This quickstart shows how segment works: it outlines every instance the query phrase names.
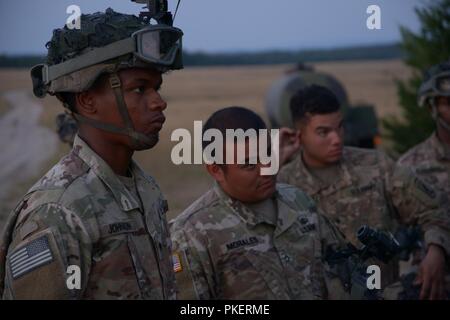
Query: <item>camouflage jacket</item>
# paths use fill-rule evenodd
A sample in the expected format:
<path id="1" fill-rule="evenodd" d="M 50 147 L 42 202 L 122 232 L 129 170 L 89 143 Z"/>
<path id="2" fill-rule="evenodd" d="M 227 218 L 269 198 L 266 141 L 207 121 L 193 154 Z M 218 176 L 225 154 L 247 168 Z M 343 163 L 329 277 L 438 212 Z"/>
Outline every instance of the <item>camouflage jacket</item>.
<path id="1" fill-rule="evenodd" d="M 133 161 L 130 167 L 141 199 L 137 199 L 125 187 L 109 166 L 80 138 L 76 137 L 71 153 L 63 158 L 41 179 L 30 189 L 10 216 L 0 244 L 0 294 L 6 299 L 161 299 L 174 298 L 175 292 L 171 258 L 171 243 L 165 215 L 167 205 L 153 179 L 147 175 Z M 78 266 L 81 275 L 78 290 L 74 279 L 75 271 L 68 266 Z"/>
<path id="2" fill-rule="evenodd" d="M 447 146 L 440 142 L 435 132 L 427 140 L 409 150 L 398 160 L 398 164 L 408 166 L 412 168 L 418 176 L 422 178 L 423 180 L 449 194 L 450 194 L 450 146 Z"/>
<path id="3" fill-rule="evenodd" d="M 281 184 L 277 185 L 276 197 L 278 214 L 277 226 L 269 225 L 242 203 L 227 196 L 216 183 L 213 189 L 206 193 L 175 219 L 171 223 L 172 238 L 174 249 L 174 269 L 179 291 L 177 297 L 181 299 L 324 299 L 348 298 L 335 273 L 321 260 L 326 247 L 339 248 L 344 242 L 342 234 L 321 215 L 317 214 L 314 202 L 305 194 L 296 188 Z"/>
<path id="4" fill-rule="evenodd" d="M 303 162 L 300 152 L 295 159 L 281 169 L 278 177 L 279 181 L 297 186 L 303 190 L 315 200 L 319 209 L 325 213 L 355 246 L 361 246 L 355 235 L 359 227 L 364 224 L 387 231 L 395 231 L 398 223 L 407 224 L 419 224 L 425 232 L 425 240 L 427 244 L 433 243 L 441 246 L 450 254 L 450 226 L 447 199 L 419 179 L 406 167 L 396 166 L 392 160 L 383 153 L 379 151 L 349 147 L 344 147 L 343 160 L 339 163 L 341 176 L 332 184 L 324 182 L 312 175 Z M 397 279 L 397 264 L 393 261 L 389 266 L 381 264 L 383 276 L 383 286 Z"/>

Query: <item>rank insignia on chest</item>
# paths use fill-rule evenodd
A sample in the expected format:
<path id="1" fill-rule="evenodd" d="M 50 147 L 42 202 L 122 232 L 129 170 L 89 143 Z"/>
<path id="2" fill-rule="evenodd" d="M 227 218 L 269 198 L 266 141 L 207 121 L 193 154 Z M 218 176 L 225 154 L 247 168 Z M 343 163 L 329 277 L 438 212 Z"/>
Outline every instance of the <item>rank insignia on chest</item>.
<path id="1" fill-rule="evenodd" d="M 180 272 L 184 269 L 183 268 L 181 261 L 180 254 L 177 252 L 176 252 L 172 254 L 173 270 L 175 273 Z"/>
<path id="2" fill-rule="evenodd" d="M 298 219 L 298 220 L 300 223 L 299 228 L 302 233 L 307 233 L 315 230 L 316 228 L 315 222 L 311 220 L 304 216 L 300 216 Z"/>

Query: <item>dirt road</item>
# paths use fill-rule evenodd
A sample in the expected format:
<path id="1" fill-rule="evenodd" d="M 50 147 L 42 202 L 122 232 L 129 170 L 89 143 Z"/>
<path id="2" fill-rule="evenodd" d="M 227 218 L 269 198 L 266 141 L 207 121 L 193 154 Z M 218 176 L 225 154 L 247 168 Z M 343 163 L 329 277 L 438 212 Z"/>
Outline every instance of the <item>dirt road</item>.
<path id="1" fill-rule="evenodd" d="M 33 101 L 25 91 L 10 91 L 2 95 L 10 107 L 10 109 L 0 120 L 0 227 L 5 216 L 14 204 L 10 203 L 10 194 L 18 185 L 36 177 L 46 160 L 53 155 L 56 150 L 58 142 L 57 135 L 47 128 L 40 126 L 39 121 L 43 106 Z"/>

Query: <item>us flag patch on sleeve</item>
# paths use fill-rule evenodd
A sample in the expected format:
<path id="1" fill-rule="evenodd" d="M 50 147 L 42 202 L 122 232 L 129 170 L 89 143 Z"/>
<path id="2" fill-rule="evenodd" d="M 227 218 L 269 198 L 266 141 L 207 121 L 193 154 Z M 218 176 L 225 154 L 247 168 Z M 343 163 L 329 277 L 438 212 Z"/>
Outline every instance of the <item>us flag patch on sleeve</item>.
<path id="1" fill-rule="evenodd" d="M 48 242 L 47 236 L 43 236 L 33 241 L 22 247 L 15 250 L 9 257 L 9 265 L 11 272 L 12 276 L 14 280 L 36 269 L 53 261 L 53 255 Z"/>
<path id="2" fill-rule="evenodd" d="M 175 273 L 180 272 L 184 269 L 183 268 L 181 263 L 181 259 L 179 253 L 174 253 L 172 256 L 173 266 L 173 270 Z"/>

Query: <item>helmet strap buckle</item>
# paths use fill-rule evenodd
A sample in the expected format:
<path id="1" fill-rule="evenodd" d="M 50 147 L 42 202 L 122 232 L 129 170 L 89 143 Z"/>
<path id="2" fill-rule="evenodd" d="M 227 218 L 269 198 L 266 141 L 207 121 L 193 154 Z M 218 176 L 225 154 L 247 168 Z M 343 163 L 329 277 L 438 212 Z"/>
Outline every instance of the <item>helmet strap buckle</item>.
<path id="1" fill-rule="evenodd" d="M 122 87 L 121 86 L 121 81 L 117 73 L 114 73 L 110 75 L 109 79 L 110 87 L 113 89 Z"/>

